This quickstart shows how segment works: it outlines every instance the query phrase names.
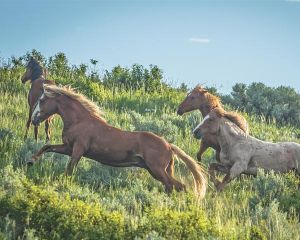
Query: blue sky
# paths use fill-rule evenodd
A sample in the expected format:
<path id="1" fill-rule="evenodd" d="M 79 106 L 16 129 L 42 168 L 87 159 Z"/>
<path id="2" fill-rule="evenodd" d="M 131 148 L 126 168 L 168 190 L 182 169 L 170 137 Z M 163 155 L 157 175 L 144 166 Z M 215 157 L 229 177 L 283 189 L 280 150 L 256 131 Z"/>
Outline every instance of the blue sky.
<path id="1" fill-rule="evenodd" d="M 260 81 L 270 86 L 288 85 L 300 91 L 300 0 L 252 1 L 76 1 L 55 0 L 51 1 L 28 0 L 24 1 L 0 0 L 0 20 L 1 24 L 0 41 L 0 56 L 6 58 L 12 55 L 19 56 L 34 48 L 41 52 L 48 57 L 60 51 L 64 52 L 72 64 L 88 63 L 91 58 L 99 60 L 99 70 L 110 69 L 118 64 L 129 67 L 135 63 L 146 65 L 155 64 L 164 70 L 164 75 L 167 81 L 175 85 L 185 82 L 190 88 L 199 83 L 216 87 L 223 92 L 230 92 L 232 86 L 238 82 L 250 83 Z"/>

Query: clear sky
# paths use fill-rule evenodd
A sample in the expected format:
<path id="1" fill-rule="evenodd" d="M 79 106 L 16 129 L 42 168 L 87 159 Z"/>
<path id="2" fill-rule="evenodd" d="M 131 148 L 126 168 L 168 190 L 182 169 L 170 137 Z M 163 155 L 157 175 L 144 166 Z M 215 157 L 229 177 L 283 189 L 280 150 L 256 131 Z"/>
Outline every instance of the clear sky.
<path id="1" fill-rule="evenodd" d="M 91 58 L 99 60 L 99 69 L 110 69 L 118 64 L 129 67 L 135 63 L 146 65 L 155 64 L 164 70 L 164 75 L 167 81 L 177 85 L 184 81 L 190 88 L 199 83 L 217 87 L 221 92 L 229 92 L 234 84 L 238 82 L 250 83 L 256 81 L 260 81 L 270 86 L 289 85 L 300 91 L 300 0 L 247 1 L 104 1 L 28 0 L 24 1 L 6 0 L 0 0 L 0 56 L 6 58 L 12 55 L 19 56 L 34 48 L 41 52 L 47 57 L 61 51 L 66 54 L 71 64 L 88 63 Z"/>

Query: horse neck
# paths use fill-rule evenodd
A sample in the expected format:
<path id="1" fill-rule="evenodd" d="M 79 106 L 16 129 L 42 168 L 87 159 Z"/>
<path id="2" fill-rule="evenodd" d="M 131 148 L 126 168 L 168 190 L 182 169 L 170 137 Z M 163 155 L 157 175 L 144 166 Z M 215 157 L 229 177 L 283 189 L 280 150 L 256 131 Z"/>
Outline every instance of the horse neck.
<path id="1" fill-rule="evenodd" d="M 226 123 L 223 119 L 222 122 L 220 124 L 220 134 L 218 134 L 217 139 L 218 142 L 221 148 L 222 149 L 227 148 L 231 145 L 235 143 L 240 141 L 240 140 L 245 138 L 245 134 L 233 123 L 229 121 L 226 120 Z"/>
<path id="2" fill-rule="evenodd" d="M 83 121 L 87 119 L 91 114 L 79 103 L 77 101 L 65 96 L 61 96 L 61 98 L 58 102 L 58 113 L 61 117 L 63 121 L 64 125 L 64 129 L 67 129 L 73 125 Z"/>
<path id="3" fill-rule="evenodd" d="M 46 80 L 45 79 L 43 75 L 40 76 L 30 81 L 32 85 L 33 84 L 36 83 L 42 80 Z"/>
<path id="4" fill-rule="evenodd" d="M 200 103 L 199 109 L 203 117 L 204 117 L 208 114 L 209 114 L 210 111 L 217 107 L 222 107 L 220 103 L 218 101 L 212 100 L 212 99 L 209 94 L 205 97 L 205 101 Z"/>

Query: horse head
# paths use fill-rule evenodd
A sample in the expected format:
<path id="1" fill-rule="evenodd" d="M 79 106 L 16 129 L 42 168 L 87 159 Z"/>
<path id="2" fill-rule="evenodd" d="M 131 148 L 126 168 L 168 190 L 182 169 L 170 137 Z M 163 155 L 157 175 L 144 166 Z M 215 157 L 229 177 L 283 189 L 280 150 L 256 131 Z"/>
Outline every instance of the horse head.
<path id="1" fill-rule="evenodd" d="M 201 104 L 203 104 L 205 101 L 205 95 L 208 91 L 204 88 L 200 86 L 196 86 L 192 91 L 188 93 L 186 97 L 183 101 L 179 106 L 177 112 L 178 115 L 183 115 L 184 113 L 192 111 L 200 108 Z"/>
<path id="2" fill-rule="evenodd" d="M 31 119 L 33 125 L 37 126 L 42 122 L 47 119 L 52 115 L 56 113 L 57 113 L 58 109 L 56 98 L 55 96 L 58 94 L 48 92 L 47 89 L 47 85 L 44 85 L 44 91 L 36 103 L 33 109 L 33 111 Z"/>
<path id="3" fill-rule="evenodd" d="M 23 84 L 27 82 L 29 80 L 34 81 L 34 80 L 43 76 L 44 72 L 42 67 L 40 63 L 35 59 L 31 57 L 27 65 L 26 66 L 26 71 L 23 75 L 21 79 L 21 80 Z"/>
<path id="4" fill-rule="evenodd" d="M 215 109 L 211 110 L 209 114 L 204 117 L 202 121 L 193 131 L 195 138 L 200 139 L 205 135 L 215 135 L 219 132 L 220 126 L 220 121 L 223 116 L 224 116 L 224 110 L 221 108 L 213 108 Z"/>

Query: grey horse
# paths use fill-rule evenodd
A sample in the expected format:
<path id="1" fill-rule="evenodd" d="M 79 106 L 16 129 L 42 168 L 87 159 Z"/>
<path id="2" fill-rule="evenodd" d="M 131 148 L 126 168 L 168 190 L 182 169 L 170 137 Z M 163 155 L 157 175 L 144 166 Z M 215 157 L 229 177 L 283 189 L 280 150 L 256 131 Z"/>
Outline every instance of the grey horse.
<path id="1" fill-rule="evenodd" d="M 260 140 L 246 134 L 235 124 L 224 115 L 224 110 L 220 108 L 213 109 L 193 131 L 195 137 L 198 139 L 208 135 L 219 143 L 221 148 L 220 157 L 220 163 L 214 163 L 210 164 L 209 169 L 210 176 L 218 191 L 223 190 L 224 186 L 232 180 L 242 174 L 256 175 L 259 168 L 269 171 L 271 170 L 282 173 L 294 170 L 299 174 L 300 172 L 299 166 L 300 158 L 300 144 L 292 142 L 287 142 L 273 143 Z M 222 182 L 218 181 L 215 177 L 215 170 L 220 171 L 226 174 Z"/>

